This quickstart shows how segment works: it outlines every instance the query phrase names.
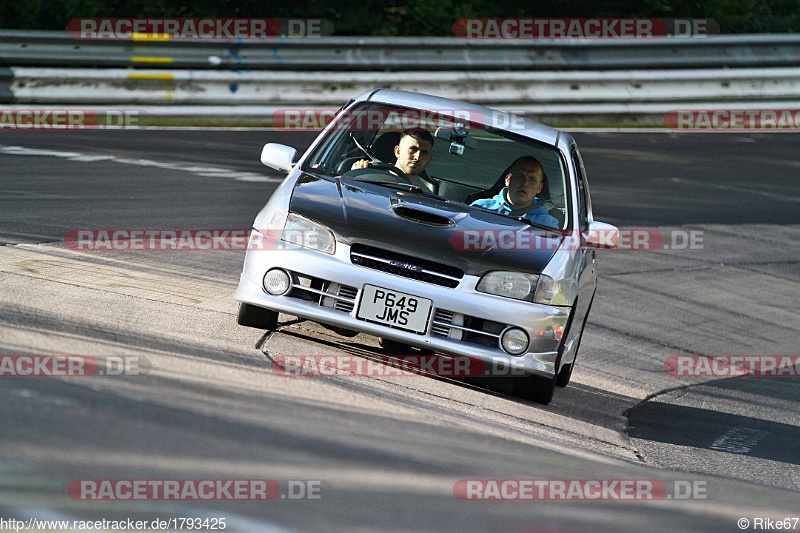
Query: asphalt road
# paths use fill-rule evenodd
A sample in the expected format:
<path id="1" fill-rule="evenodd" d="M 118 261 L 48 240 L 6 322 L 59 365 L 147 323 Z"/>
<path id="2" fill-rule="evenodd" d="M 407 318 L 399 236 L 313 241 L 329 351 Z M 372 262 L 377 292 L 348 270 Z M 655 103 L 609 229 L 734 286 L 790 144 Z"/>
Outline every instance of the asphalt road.
<path id="1" fill-rule="evenodd" d="M 241 266 L 241 252 L 76 252 L 63 246 L 65 232 L 79 228 L 246 228 L 282 177 L 257 162 L 264 142 L 282 142 L 302 149 L 312 134 L 262 131 L 98 130 L 86 132 L 3 132 L 0 141 L 0 330 L 0 355 L 60 354 L 127 357 L 147 362 L 147 374 L 74 378 L 0 378 L 0 518 L 79 519 L 225 517 L 231 531 L 337 530 L 602 531 L 733 531 L 739 519 L 798 517 L 799 378 L 685 378 L 665 373 L 664 360 L 673 355 L 797 355 L 797 296 L 800 282 L 796 134 L 773 134 L 575 133 L 589 173 L 595 218 L 626 227 L 656 228 L 668 236 L 691 231 L 702 238 L 701 248 L 601 253 L 599 259 L 601 282 L 572 382 L 546 407 L 513 398 L 504 381 L 464 383 L 421 377 L 287 379 L 270 370 L 270 358 L 285 354 L 374 354 L 378 349 L 373 337 L 342 338 L 315 325 L 283 317 L 281 330 L 271 336 L 236 325 L 233 293 Z M 80 501 L 66 494 L 71 479 L 275 479 L 286 497 L 290 482 L 319 483 L 321 498 L 264 502 Z M 652 501 L 477 502 L 457 500 L 452 489 L 459 480 L 472 479 L 644 479 L 708 489 L 689 498 Z"/>

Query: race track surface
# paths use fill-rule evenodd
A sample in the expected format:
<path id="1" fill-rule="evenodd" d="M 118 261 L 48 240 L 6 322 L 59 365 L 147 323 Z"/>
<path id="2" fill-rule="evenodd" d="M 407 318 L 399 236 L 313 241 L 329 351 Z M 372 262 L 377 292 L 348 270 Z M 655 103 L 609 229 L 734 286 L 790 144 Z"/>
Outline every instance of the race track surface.
<path id="1" fill-rule="evenodd" d="M 752 530 L 758 519 L 800 517 L 800 377 L 684 377 L 668 373 L 664 364 L 671 356 L 798 355 L 800 274 L 800 191 L 795 134 L 574 133 L 587 165 L 595 220 L 659 233 L 667 244 L 653 250 L 598 251 L 599 286 L 571 382 L 547 407 L 513 397 L 507 378 L 467 382 L 423 376 L 285 377 L 269 363 L 282 355 L 354 355 L 374 361 L 381 350 L 373 336 L 341 337 L 320 326 L 281 315 L 281 328 L 273 334 L 237 326 L 234 294 L 244 254 L 240 251 L 77 251 L 64 246 L 64 235 L 75 229 L 246 229 L 283 177 L 257 161 L 264 142 L 281 142 L 303 150 L 314 134 L 270 131 L 188 131 L 155 129 L 72 132 L 2 132 L 0 148 L 0 355 L 83 355 L 105 363 L 103 375 L 80 377 L 0 377 L 0 518 L 59 520 L 225 518 L 227 531 L 593 531 L 737 531 L 741 517 Z M 102 501 L 76 498 L 68 489 L 73 480 L 275 480 L 281 492 L 271 501 Z M 590 480 L 650 480 L 668 492 L 655 500 L 464 501 L 456 497 L 460 479 Z M 115 372 L 114 361 L 136 361 L 138 371 Z"/>

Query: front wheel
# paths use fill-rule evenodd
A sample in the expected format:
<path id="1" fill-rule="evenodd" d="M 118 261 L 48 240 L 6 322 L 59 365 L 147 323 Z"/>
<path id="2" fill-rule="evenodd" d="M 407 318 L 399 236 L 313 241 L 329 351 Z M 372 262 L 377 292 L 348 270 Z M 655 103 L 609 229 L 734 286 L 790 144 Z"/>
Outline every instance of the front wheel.
<path id="1" fill-rule="evenodd" d="M 570 381 L 573 368 L 574 368 L 574 360 L 573 363 L 568 364 L 563 366 L 557 377 L 554 384 L 560 387 L 564 387 L 568 385 Z"/>
<path id="2" fill-rule="evenodd" d="M 237 320 L 239 325 L 273 331 L 277 329 L 278 318 L 279 312 L 256 306 L 242 302 L 240 305 Z"/>
<path id="3" fill-rule="evenodd" d="M 522 398 L 546 405 L 550 403 L 553 397 L 556 381 L 555 377 L 551 378 L 534 375 L 529 376 L 515 377 L 513 387 L 513 394 Z"/>
<path id="4" fill-rule="evenodd" d="M 406 355 L 418 353 L 425 355 L 432 355 L 435 353 L 433 350 L 420 348 L 415 349 L 414 347 L 404 343 L 379 337 L 379 344 L 386 354 L 391 355 Z"/>

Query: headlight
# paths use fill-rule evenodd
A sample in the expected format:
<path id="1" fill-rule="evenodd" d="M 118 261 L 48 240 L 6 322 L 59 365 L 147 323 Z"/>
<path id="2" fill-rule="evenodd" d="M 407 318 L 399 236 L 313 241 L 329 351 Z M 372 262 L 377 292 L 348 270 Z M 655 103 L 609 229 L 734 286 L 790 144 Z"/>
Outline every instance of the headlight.
<path id="1" fill-rule="evenodd" d="M 537 275 L 518 272 L 502 271 L 486 273 L 476 287 L 477 291 L 509 298 L 550 305 L 557 290 L 557 283 L 550 277 L 546 275 Z"/>
<path id="2" fill-rule="evenodd" d="M 281 237 L 283 241 L 330 254 L 335 253 L 335 239 L 333 233 L 326 227 L 294 213 L 288 213 Z"/>
<path id="3" fill-rule="evenodd" d="M 477 291 L 520 300 L 531 301 L 538 281 L 538 276 L 531 274 L 516 272 L 497 271 L 499 272 L 490 272 L 483 276 L 476 288 Z"/>

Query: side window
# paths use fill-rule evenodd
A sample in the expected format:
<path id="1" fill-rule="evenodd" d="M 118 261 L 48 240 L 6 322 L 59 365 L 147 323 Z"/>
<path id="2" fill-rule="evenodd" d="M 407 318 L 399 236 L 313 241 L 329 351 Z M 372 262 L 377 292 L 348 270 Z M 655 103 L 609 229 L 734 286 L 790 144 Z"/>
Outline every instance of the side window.
<path id="1" fill-rule="evenodd" d="M 571 154 L 574 167 L 575 167 L 578 179 L 578 196 L 579 218 L 579 226 L 582 228 L 586 228 L 588 224 L 588 206 L 586 190 L 585 172 L 581 158 L 576 149 L 573 147 Z"/>

